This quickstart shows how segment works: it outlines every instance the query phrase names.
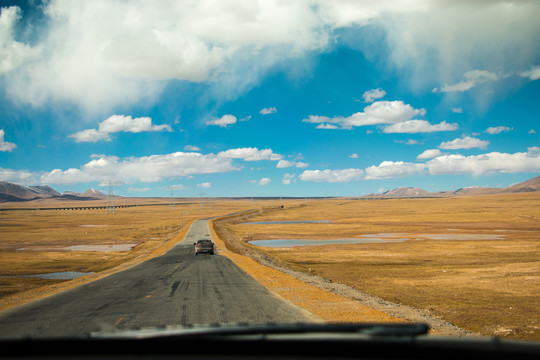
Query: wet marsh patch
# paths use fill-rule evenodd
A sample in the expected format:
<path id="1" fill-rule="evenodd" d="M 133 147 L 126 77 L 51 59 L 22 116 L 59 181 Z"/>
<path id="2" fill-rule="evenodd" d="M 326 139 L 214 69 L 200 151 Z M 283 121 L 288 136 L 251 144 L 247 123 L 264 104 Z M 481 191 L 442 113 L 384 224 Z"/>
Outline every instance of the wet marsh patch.
<path id="1" fill-rule="evenodd" d="M 241 212 L 251 209 L 253 205 L 249 201 L 237 200 L 214 201 L 211 208 L 201 206 L 199 199 L 171 207 L 167 198 L 165 206 L 153 204 L 163 203 L 164 199 L 146 199 L 124 199 L 144 206 L 117 209 L 115 215 L 107 215 L 104 210 L 39 210 L 38 207 L 78 206 L 77 202 L 60 203 L 54 200 L 24 202 L 24 208 L 35 206 L 37 210 L 0 210 L 0 277 L 0 298 L 0 310 L 10 308 L 43 296 L 83 283 L 88 278 L 96 279 L 103 273 L 109 273 L 160 254 L 174 245 L 175 238 L 186 230 L 190 223 L 196 219 Z M 25 276 L 39 276 L 53 273 L 96 273 L 71 280 L 53 279 L 44 279 Z M 1 203 L 0 207 L 11 208 L 21 204 Z"/>
<path id="2" fill-rule="evenodd" d="M 69 251 L 92 252 L 123 252 L 132 250 L 138 244 L 116 244 L 110 245 L 104 244 L 106 245 L 74 245 L 66 247 L 55 247 L 37 246 L 26 248 L 22 248 L 16 250 L 18 251 Z"/>
<path id="3" fill-rule="evenodd" d="M 35 278 L 42 279 L 65 280 L 70 280 L 78 278 L 84 276 L 93 274 L 95 272 L 84 272 L 68 271 L 66 272 L 61 272 L 49 273 L 29 275 L 14 275 L 0 276 L 2 278 L 8 278 L 6 277 L 15 278 Z"/>
<path id="4" fill-rule="evenodd" d="M 488 335 L 499 335 L 505 328 L 504 337 L 540 340 L 540 275 L 540 193 L 527 193 L 441 199 L 412 199 L 339 202 L 335 200 L 313 202 L 309 205 L 249 219 L 253 222 L 272 221 L 284 221 L 288 219 L 329 219 L 330 224 L 227 225 L 231 234 L 250 251 L 259 251 L 270 257 L 279 265 L 341 283 L 378 297 L 429 311 L 435 315 L 466 329 Z M 351 239 L 378 234 L 405 234 L 406 241 L 277 248 L 253 246 L 247 243 L 256 240 L 300 239 L 305 240 Z"/>
<path id="5" fill-rule="evenodd" d="M 364 234 L 357 238 L 343 239 L 332 239 L 328 240 L 322 239 L 284 239 L 256 240 L 248 241 L 249 244 L 254 246 L 276 248 L 290 248 L 300 246 L 315 246 L 332 245 L 355 244 L 386 243 L 390 243 L 420 240 L 435 240 L 458 241 L 491 240 L 503 239 L 505 235 L 477 234 L 420 234 L 416 235 L 412 234 L 396 233 L 383 233 L 381 234 Z"/>
<path id="6" fill-rule="evenodd" d="M 247 225 L 270 225 L 291 224 L 328 224 L 331 222 L 328 220 L 290 220 L 286 221 L 268 221 L 248 222 L 244 222 L 240 224 Z"/>

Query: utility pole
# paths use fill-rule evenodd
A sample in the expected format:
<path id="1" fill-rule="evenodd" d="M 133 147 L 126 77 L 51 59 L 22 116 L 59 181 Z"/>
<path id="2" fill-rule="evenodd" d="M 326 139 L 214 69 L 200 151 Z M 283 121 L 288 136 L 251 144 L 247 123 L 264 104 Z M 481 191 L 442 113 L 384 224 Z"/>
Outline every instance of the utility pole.
<path id="1" fill-rule="evenodd" d="M 198 194 L 200 197 L 200 208 L 204 208 L 204 200 L 203 195 L 204 197 L 205 193 L 198 193 Z"/>
<path id="2" fill-rule="evenodd" d="M 176 188 L 173 186 L 170 186 L 165 188 L 165 189 L 170 190 L 170 202 L 169 207 L 171 208 L 175 208 L 174 190 Z"/>
<path id="3" fill-rule="evenodd" d="M 174 190 L 182 190 L 185 188 L 180 184 L 176 185 L 173 185 L 165 187 L 166 190 L 170 190 L 170 200 L 169 207 L 171 208 L 175 208 L 175 197 Z"/>
<path id="4" fill-rule="evenodd" d="M 107 201 L 107 215 L 110 214 L 115 214 L 114 199 L 113 184 L 111 183 L 108 184 L 109 188 L 109 189 Z"/>
<path id="5" fill-rule="evenodd" d="M 98 185 L 101 186 L 108 186 L 109 189 L 107 201 L 107 209 L 106 214 L 115 214 L 114 195 L 114 188 L 112 188 L 116 185 L 122 185 L 123 183 L 124 182 L 116 181 L 103 181 Z"/>

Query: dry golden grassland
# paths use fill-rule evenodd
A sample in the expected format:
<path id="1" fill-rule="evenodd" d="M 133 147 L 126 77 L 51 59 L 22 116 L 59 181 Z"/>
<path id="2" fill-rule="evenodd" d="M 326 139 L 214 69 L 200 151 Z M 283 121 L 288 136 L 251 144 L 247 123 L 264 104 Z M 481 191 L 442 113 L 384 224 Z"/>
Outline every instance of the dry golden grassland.
<path id="1" fill-rule="evenodd" d="M 248 251 L 262 251 L 280 264 L 293 269 L 315 274 L 332 281 L 342 283 L 383 299 L 423 309 L 465 329 L 485 335 L 540 340 L 540 193 L 530 193 L 439 199 L 360 200 L 346 200 L 306 201 L 305 206 L 295 207 L 250 218 L 245 221 L 331 220 L 330 224 L 276 224 L 270 225 L 226 224 L 227 229 L 237 240 L 233 247 L 243 247 Z M 398 233 L 409 240 L 401 242 L 375 243 L 282 248 L 256 247 L 246 243 L 251 240 L 268 239 L 340 239 L 380 233 Z M 499 235 L 499 239 L 456 240 L 463 234 Z M 433 240 L 421 236 L 428 234 L 449 235 L 448 239 Z"/>
<path id="2" fill-rule="evenodd" d="M 0 311 L 15 306 L 23 302 L 70 287 L 142 261 L 166 250 L 182 239 L 190 223 L 196 219 L 228 214 L 253 208 L 250 201 L 230 200 L 223 200 L 211 206 L 207 203 L 202 206 L 196 199 L 187 204 L 178 203 L 173 207 L 167 205 L 168 200 L 138 200 L 147 204 L 165 203 L 165 205 L 145 206 L 115 209 L 115 215 L 107 214 L 106 209 L 92 210 L 16 210 L 0 211 Z M 55 280 L 25 277 L 12 277 L 16 275 L 31 275 L 69 271 L 96 273 L 74 280 Z M 122 244 L 135 244 L 131 251 L 68 251 L 65 247 L 84 245 L 119 245 Z M 93 203 L 87 202 L 76 202 L 60 203 L 50 200 L 15 204 L 21 207 L 44 207 L 106 205 L 104 201 Z M 2 206 L 11 208 L 14 204 L 4 204 Z M 122 204 L 117 199 L 117 205 Z"/>
<path id="3" fill-rule="evenodd" d="M 345 284 L 375 296 L 428 311 L 463 328 L 488 335 L 540 340 L 539 308 L 540 302 L 540 193 L 461 198 L 393 200 L 363 200 L 345 199 L 284 201 L 285 210 L 261 212 L 257 215 L 221 224 L 227 247 L 241 253 L 262 253 L 281 265 Z M 174 206 L 158 205 L 164 199 L 147 199 L 146 203 L 156 205 L 117 209 L 115 215 L 106 215 L 105 210 L 20 210 L 0 211 L 0 310 L 89 281 L 163 253 L 183 238 L 189 224 L 196 219 L 229 214 L 250 209 L 279 205 L 280 201 L 220 200 L 202 209 L 198 201 Z M 323 292 L 289 278 L 285 286 L 278 273 L 227 251 L 222 251 L 274 292 L 305 308 L 324 319 L 338 321 L 400 321 L 382 313 Z M 409 240 L 403 242 L 280 248 L 263 248 L 250 245 L 246 241 L 262 239 L 340 239 L 380 233 L 398 233 Z M 96 272 L 71 281 L 4 276 L 37 274 L 64 271 Z M 136 244 L 133 250 L 120 252 L 66 251 L 67 246 Z M 466 234 L 503 235 L 499 240 L 432 240 L 419 236 L 426 234 L 460 235 Z M 238 223 L 244 221 L 277 221 L 330 220 L 328 224 L 247 225 Z M 87 206 L 90 202 L 61 204 L 48 201 L 33 201 L 20 207 Z"/>

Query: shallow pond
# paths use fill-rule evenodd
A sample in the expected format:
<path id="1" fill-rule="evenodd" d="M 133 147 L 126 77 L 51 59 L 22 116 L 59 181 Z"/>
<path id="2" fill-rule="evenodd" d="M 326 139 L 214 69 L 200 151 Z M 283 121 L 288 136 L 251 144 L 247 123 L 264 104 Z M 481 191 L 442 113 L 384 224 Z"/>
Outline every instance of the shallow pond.
<path id="1" fill-rule="evenodd" d="M 73 251 L 91 251 L 104 252 L 125 251 L 129 251 L 138 244 L 116 244 L 114 245 L 78 245 L 66 247 L 62 248 L 62 250 Z"/>
<path id="2" fill-rule="evenodd" d="M 250 241 L 249 243 L 256 246 L 267 247 L 281 248 L 285 248 L 297 246 L 313 246 L 333 244 L 351 244 L 374 243 L 401 242 L 407 240 L 407 238 L 352 238 L 348 239 L 320 240 L 298 239 L 286 239 L 264 240 L 260 240 Z"/>
<path id="3" fill-rule="evenodd" d="M 54 273 L 50 273 L 31 275 L 27 275 L 5 276 L 1 276 L 4 277 L 26 277 L 46 279 L 69 280 L 74 279 L 87 275 L 93 274 L 95 272 L 87 272 L 89 273 L 81 272 L 56 272 Z"/>
<path id="4" fill-rule="evenodd" d="M 327 224 L 331 222 L 328 220 L 296 220 L 294 221 L 271 221 L 251 222 L 246 222 L 241 224 L 312 224 L 316 223 L 323 224 Z"/>
<path id="5" fill-rule="evenodd" d="M 129 251 L 138 244 L 115 244 L 113 245 L 77 245 L 65 247 L 54 247 L 56 248 L 48 247 L 36 247 L 24 248 L 16 249 L 19 251 L 29 250 L 36 251 L 75 251 L 98 252 L 116 252 Z"/>
<path id="6" fill-rule="evenodd" d="M 506 238 L 504 235 L 480 234 L 429 234 L 427 235 L 415 235 L 415 237 L 420 238 L 426 238 L 434 240 L 498 240 Z"/>
<path id="7" fill-rule="evenodd" d="M 377 234 L 367 234 L 357 238 L 327 240 L 295 239 L 254 240 L 249 242 L 250 244 L 263 247 L 284 248 L 299 246 L 313 246 L 333 244 L 352 244 L 375 243 L 380 243 L 403 242 L 407 240 L 455 240 L 459 241 L 468 240 L 496 240 L 503 239 L 505 235 L 473 234 L 431 234 L 413 235 L 402 233 L 381 233 Z"/>

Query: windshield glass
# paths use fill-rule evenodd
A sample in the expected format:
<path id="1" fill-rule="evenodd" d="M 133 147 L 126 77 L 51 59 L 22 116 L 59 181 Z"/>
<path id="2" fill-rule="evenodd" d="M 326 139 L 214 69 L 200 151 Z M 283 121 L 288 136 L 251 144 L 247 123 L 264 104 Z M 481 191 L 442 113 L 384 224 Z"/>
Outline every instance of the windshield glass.
<path id="1" fill-rule="evenodd" d="M 2 1 L 0 23 L 0 338 L 69 337 L 132 329 L 219 324 L 308 324 L 349 323 L 428 324 L 429 334 L 456 337 L 488 336 L 537 342 L 540 338 L 540 137 L 538 98 L 540 94 L 540 1 L 255 1 L 51 1 Z"/>

